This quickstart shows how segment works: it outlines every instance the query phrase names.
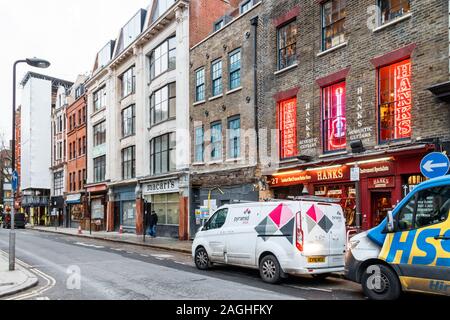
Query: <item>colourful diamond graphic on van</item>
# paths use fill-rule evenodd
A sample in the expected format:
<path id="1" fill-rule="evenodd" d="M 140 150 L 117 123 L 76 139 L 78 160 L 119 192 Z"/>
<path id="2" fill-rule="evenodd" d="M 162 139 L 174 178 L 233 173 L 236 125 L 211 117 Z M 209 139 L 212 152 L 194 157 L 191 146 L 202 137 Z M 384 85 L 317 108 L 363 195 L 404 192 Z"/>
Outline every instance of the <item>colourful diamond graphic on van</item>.
<path id="1" fill-rule="evenodd" d="M 331 220 L 326 216 L 324 216 L 318 224 L 327 234 L 330 231 L 333 226 L 333 224 Z"/>
<path id="2" fill-rule="evenodd" d="M 293 218 L 283 226 L 280 230 L 285 238 L 292 244 L 293 242 L 294 227 L 295 223 L 295 219 Z"/>
<path id="3" fill-rule="evenodd" d="M 324 217 L 324 214 L 322 210 L 315 205 L 313 205 L 307 212 L 307 214 L 311 219 L 317 223 Z"/>
<path id="4" fill-rule="evenodd" d="M 283 204 L 280 204 L 277 208 L 270 213 L 269 216 L 276 225 L 280 228 L 288 223 L 294 216 L 294 215 L 291 209 L 287 206 Z"/>
<path id="5" fill-rule="evenodd" d="M 255 227 L 255 229 L 259 236 L 265 241 L 267 241 L 269 237 L 275 234 L 278 230 L 278 228 L 272 220 L 267 217 L 266 218 L 262 220 L 260 224 Z"/>

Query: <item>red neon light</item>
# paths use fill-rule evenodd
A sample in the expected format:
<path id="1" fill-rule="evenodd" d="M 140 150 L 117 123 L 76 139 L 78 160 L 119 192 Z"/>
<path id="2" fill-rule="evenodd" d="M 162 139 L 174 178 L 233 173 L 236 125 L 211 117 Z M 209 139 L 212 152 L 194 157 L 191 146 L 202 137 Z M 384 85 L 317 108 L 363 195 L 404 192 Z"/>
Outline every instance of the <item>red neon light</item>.
<path id="1" fill-rule="evenodd" d="M 280 132 L 281 152 L 281 158 L 284 159 L 294 157 L 298 155 L 297 136 L 297 98 L 286 100 L 279 103 L 279 128 Z"/>
<path id="2" fill-rule="evenodd" d="M 347 142 L 346 133 L 347 129 L 346 116 L 346 86 L 344 81 L 340 83 L 326 88 L 324 88 L 324 108 L 326 143 L 326 150 L 331 151 L 345 149 Z"/>
<path id="3" fill-rule="evenodd" d="M 395 83 L 395 131 L 395 139 L 409 138 L 411 136 L 412 128 L 412 119 L 411 115 L 412 103 L 411 78 L 411 64 L 410 59 L 397 65 L 394 71 Z"/>

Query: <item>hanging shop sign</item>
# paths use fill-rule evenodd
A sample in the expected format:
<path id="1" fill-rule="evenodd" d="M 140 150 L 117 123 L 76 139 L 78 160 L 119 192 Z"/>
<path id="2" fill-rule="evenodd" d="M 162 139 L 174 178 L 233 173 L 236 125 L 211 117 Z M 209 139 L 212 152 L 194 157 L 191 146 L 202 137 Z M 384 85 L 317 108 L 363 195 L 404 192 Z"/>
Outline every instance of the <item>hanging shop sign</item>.
<path id="1" fill-rule="evenodd" d="M 395 180 L 393 176 L 389 177 L 371 178 L 368 181 L 368 187 L 369 189 L 384 188 L 394 188 L 395 186 Z"/>
<path id="2" fill-rule="evenodd" d="M 169 179 L 171 180 L 167 180 L 149 183 L 145 185 L 143 190 L 144 194 L 150 195 L 151 194 L 157 194 L 174 193 L 179 192 L 179 181 L 175 179 Z"/>

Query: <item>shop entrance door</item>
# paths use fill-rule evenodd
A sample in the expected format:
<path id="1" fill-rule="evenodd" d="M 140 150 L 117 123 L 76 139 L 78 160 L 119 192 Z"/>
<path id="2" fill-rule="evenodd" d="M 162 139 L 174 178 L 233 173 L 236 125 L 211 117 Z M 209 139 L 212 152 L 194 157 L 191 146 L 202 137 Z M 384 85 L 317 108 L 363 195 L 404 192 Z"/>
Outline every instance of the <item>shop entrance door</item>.
<path id="1" fill-rule="evenodd" d="M 114 229 L 117 233 L 120 229 L 121 222 L 120 215 L 120 202 L 115 202 L 114 205 Z"/>
<path id="2" fill-rule="evenodd" d="M 372 227 L 378 226 L 386 217 L 389 210 L 392 210 L 392 197 L 391 192 L 372 192 L 372 204 L 371 208 L 372 208 L 371 212 L 372 216 Z"/>

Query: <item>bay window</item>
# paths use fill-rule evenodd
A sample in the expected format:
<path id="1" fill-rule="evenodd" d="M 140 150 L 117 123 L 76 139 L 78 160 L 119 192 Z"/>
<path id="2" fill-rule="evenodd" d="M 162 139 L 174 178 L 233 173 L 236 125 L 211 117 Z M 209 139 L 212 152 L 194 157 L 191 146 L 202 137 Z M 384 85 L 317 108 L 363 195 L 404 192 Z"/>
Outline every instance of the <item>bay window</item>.
<path id="1" fill-rule="evenodd" d="M 406 60 L 379 68 L 378 73 L 379 104 L 378 108 L 379 116 L 379 139 L 381 143 L 393 140 L 406 139 L 411 137 L 412 129 L 412 120 L 411 116 L 412 102 L 411 79 L 412 72 L 411 59 Z"/>
<path id="2" fill-rule="evenodd" d="M 285 100 L 278 103 L 278 128 L 279 132 L 280 152 L 280 157 L 282 160 L 296 157 L 298 154 L 297 131 L 297 98 L 290 98 L 292 99 Z"/>
<path id="3" fill-rule="evenodd" d="M 341 150 L 345 149 L 347 141 L 346 134 L 347 134 L 346 111 L 346 83 L 345 81 L 326 87 L 322 88 L 322 110 L 323 128 L 324 150 L 326 152 Z"/>
<path id="4" fill-rule="evenodd" d="M 345 42 L 345 30 L 346 8 L 346 0 L 331 0 L 322 4 L 322 50 L 327 50 Z"/>
<path id="5" fill-rule="evenodd" d="M 278 42 L 278 69 L 281 70 L 297 63 L 296 52 L 297 30 L 297 21 L 295 20 L 279 28 L 277 32 Z"/>

